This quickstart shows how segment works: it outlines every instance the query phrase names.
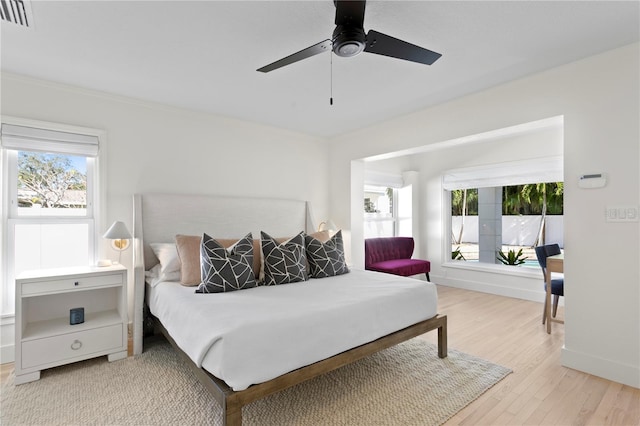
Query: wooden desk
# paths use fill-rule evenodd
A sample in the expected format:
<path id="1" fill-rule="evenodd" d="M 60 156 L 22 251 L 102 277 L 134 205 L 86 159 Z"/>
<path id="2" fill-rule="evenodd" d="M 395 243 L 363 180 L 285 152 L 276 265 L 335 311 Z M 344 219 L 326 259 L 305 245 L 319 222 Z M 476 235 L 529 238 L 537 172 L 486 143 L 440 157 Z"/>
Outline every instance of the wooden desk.
<path id="1" fill-rule="evenodd" d="M 546 287 L 546 319 L 547 333 L 551 334 L 551 321 L 559 323 L 564 324 L 564 321 L 551 317 L 551 273 L 556 272 L 563 273 L 563 267 L 564 253 L 547 257 L 546 262 L 547 265 L 545 277 Z"/>

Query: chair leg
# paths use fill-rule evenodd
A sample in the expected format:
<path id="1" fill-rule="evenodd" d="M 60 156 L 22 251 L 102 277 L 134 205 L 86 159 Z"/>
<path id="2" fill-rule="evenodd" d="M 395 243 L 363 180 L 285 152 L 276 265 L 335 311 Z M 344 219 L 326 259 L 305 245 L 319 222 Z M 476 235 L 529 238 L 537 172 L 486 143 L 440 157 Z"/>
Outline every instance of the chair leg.
<path id="1" fill-rule="evenodd" d="M 552 317 L 555 318 L 557 313 L 558 304 L 559 300 L 559 295 L 554 295 Z"/>
<path id="2" fill-rule="evenodd" d="M 427 280 L 428 281 L 430 282 L 429 272 L 427 272 L 425 273 Z"/>
<path id="3" fill-rule="evenodd" d="M 542 324 L 544 325 L 546 323 L 546 319 L 547 305 L 546 298 L 545 296 L 545 300 L 543 308 Z"/>

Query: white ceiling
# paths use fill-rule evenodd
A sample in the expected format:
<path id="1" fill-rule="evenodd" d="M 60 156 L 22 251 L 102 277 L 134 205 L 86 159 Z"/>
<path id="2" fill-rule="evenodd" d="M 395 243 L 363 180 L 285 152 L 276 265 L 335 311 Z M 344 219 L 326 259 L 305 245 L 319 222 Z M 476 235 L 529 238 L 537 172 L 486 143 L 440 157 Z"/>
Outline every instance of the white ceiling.
<path id="1" fill-rule="evenodd" d="M 373 29 L 444 54 L 432 67 L 366 53 L 350 59 L 325 53 L 266 74 L 254 71 L 260 67 L 332 36 L 335 9 L 332 1 L 32 1 L 31 6 L 35 28 L 26 29 L 2 21 L 1 68 L 6 71 L 125 96 L 262 123 L 320 137 L 331 137 L 385 120 L 639 40 L 640 2 L 636 1 L 506 1 L 368 1 L 365 16 L 365 31 Z M 333 106 L 329 105 L 331 90 L 330 56 L 333 56 Z"/>

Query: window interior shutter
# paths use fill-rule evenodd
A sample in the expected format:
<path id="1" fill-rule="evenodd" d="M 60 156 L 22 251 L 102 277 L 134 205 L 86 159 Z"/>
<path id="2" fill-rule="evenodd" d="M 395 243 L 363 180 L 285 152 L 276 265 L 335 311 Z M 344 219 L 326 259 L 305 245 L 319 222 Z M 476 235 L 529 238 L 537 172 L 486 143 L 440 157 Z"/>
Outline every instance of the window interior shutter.
<path id="1" fill-rule="evenodd" d="M 364 184 L 372 186 L 383 187 L 400 188 L 404 186 L 404 182 L 402 176 L 397 174 L 374 171 L 375 170 L 365 170 L 364 179 Z"/>
<path id="2" fill-rule="evenodd" d="M 448 190 L 508 186 L 547 182 L 560 182 L 564 181 L 563 170 L 563 162 L 562 157 L 548 157 L 542 158 L 510 162 L 451 170 L 444 173 L 442 178 L 443 189 Z"/>

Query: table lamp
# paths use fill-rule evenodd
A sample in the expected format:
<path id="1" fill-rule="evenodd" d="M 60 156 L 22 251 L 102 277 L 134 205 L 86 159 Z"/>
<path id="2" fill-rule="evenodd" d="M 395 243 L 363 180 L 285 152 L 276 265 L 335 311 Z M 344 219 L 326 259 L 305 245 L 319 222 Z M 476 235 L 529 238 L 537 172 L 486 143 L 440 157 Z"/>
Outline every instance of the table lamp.
<path id="1" fill-rule="evenodd" d="M 334 231 L 338 228 L 337 227 L 333 221 L 329 219 L 329 220 L 321 222 L 318 227 L 318 231 L 330 231 L 328 232 Z"/>
<path id="2" fill-rule="evenodd" d="M 115 221 L 111 226 L 106 232 L 103 236 L 106 239 L 110 239 L 112 247 L 119 252 L 119 256 L 118 263 L 120 263 L 122 251 L 129 247 L 129 241 L 132 237 L 125 225 L 122 221 Z"/>

